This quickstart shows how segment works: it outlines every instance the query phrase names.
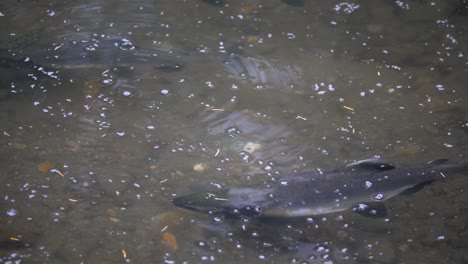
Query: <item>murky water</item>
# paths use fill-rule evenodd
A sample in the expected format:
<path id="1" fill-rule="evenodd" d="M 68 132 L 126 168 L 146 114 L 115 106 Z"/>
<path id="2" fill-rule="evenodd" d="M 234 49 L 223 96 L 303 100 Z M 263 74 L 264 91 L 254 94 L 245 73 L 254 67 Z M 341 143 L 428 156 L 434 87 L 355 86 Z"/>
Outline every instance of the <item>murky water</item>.
<path id="1" fill-rule="evenodd" d="M 446 180 L 436 182 L 413 195 L 397 197 L 386 202 L 388 217 L 368 218 L 348 212 L 314 217 L 263 222 L 198 214 L 175 208 L 171 203 L 172 197 L 206 189 L 267 182 L 296 170 L 304 171 L 316 168 L 331 169 L 358 160 L 378 156 L 398 164 L 417 165 L 440 157 L 458 161 L 467 160 L 468 6 L 464 1 L 375 1 L 363 2 L 275 1 L 88 1 L 81 0 L 63 3 L 3 1 L 0 7 L 0 167 L 0 263 L 251 263 L 466 263 L 468 248 L 467 178 L 448 175 Z"/>

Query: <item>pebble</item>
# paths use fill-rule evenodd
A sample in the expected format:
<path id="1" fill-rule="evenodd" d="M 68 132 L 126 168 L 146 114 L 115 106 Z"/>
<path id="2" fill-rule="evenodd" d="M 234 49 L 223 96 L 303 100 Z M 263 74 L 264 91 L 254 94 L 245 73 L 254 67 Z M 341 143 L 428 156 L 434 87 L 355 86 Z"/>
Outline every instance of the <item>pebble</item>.
<path id="1" fill-rule="evenodd" d="M 117 215 L 117 211 L 111 208 L 109 208 L 106 210 L 106 214 L 111 217 L 116 217 Z"/>
<path id="2" fill-rule="evenodd" d="M 258 36 L 250 35 L 246 37 L 246 39 L 248 43 L 255 43 L 259 41 L 259 37 Z"/>
<path id="3" fill-rule="evenodd" d="M 22 143 L 13 143 L 13 147 L 17 150 L 22 150 L 26 149 L 27 145 Z"/>
<path id="4" fill-rule="evenodd" d="M 199 164 L 195 164 L 193 167 L 193 170 L 198 172 L 202 172 L 206 170 L 207 168 L 208 170 L 208 165 L 204 163 L 197 163 Z"/>
<path id="5" fill-rule="evenodd" d="M 257 143 L 252 142 L 248 142 L 243 148 L 243 150 L 251 154 L 256 152 L 257 151 L 261 149 L 261 145 Z"/>

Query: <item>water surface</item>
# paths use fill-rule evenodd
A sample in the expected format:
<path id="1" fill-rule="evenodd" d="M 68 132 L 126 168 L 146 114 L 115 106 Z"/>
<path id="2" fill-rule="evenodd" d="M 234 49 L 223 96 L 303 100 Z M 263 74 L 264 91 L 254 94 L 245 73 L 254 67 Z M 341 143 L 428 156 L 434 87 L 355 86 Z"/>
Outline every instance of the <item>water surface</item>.
<path id="1" fill-rule="evenodd" d="M 262 222 L 203 215 L 177 209 L 170 203 L 173 197 L 202 190 L 241 185 L 270 183 L 290 172 L 317 168 L 332 169 L 362 159 L 378 157 L 400 164 L 417 165 L 439 158 L 461 161 L 467 160 L 467 99 L 467 5 L 462 1 L 389 1 L 353 2 L 325 1 L 125 1 L 19 2 L 6 0 L 0 6 L 0 162 L 2 169 L 0 173 L 0 263 L 240 263 L 464 263 L 468 258 L 467 178 L 451 175 L 412 195 L 397 197 L 386 202 L 388 217 L 373 219 L 347 212 L 307 218 Z"/>

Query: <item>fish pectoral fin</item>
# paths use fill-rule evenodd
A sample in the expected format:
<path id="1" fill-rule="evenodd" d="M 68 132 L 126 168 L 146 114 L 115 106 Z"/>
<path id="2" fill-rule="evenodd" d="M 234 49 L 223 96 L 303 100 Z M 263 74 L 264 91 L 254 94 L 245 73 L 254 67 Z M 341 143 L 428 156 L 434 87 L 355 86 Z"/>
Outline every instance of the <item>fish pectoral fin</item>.
<path id="1" fill-rule="evenodd" d="M 355 205 L 352 207 L 352 211 L 356 213 L 367 217 L 378 218 L 386 217 L 387 215 L 387 210 L 385 205 L 381 202 L 367 202 L 365 203 L 359 203 Z"/>
<path id="2" fill-rule="evenodd" d="M 415 193 L 419 191 L 425 187 L 425 186 L 430 184 L 435 180 L 429 180 L 420 183 L 416 185 L 406 189 L 399 194 L 404 195 L 410 195 Z"/>
<path id="3" fill-rule="evenodd" d="M 385 161 L 378 159 L 366 159 L 349 164 L 344 168 L 349 169 L 361 171 L 384 171 L 394 169 L 395 167 L 394 165 Z"/>

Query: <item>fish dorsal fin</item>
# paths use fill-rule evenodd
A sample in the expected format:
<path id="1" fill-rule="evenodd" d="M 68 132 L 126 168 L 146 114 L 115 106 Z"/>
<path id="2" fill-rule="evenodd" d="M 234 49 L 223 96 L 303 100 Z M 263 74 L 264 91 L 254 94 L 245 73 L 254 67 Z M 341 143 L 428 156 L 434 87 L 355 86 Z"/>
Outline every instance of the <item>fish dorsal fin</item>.
<path id="1" fill-rule="evenodd" d="M 352 163 L 347 165 L 345 168 L 350 169 L 356 170 L 373 171 L 384 171 L 393 169 L 396 167 L 392 164 L 379 159 L 365 159 L 367 160 L 363 160 Z"/>
<path id="2" fill-rule="evenodd" d="M 448 162 L 448 159 L 438 159 L 430 161 L 426 164 L 434 165 L 437 165 L 444 164 Z"/>

